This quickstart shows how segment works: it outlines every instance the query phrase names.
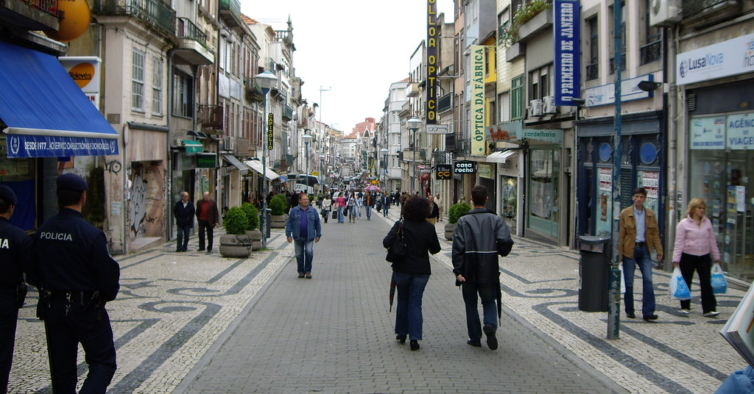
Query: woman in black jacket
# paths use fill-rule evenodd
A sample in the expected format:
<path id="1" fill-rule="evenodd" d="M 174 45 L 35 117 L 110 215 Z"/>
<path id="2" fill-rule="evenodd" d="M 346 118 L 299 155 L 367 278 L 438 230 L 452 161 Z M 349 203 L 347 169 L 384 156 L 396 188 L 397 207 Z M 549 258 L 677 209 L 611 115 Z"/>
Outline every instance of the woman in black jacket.
<path id="1" fill-rule="evenodd" d="M 383 246 L 389 248 L 397 239 L 396 232 L 401 225 L 407 251 L 406 256 L 398 262 L 393 263 L 393 277 L 398 293 L 398 299 L 395 328 L 396 338 L 402 345 L 404 343 L 409 335 L 411 351 L 420 349 L 418 341 L 422 339 L 422 296 L 431 272 L 429 253 L 436 254 L 441 250 L 435 227 L 426 221 L 429 211 L 429 203 L 427 199 L 418 196 L 414 196 L 407 200 L 402 209 L 403 220 L 395 224 L 383 241 Z"/>

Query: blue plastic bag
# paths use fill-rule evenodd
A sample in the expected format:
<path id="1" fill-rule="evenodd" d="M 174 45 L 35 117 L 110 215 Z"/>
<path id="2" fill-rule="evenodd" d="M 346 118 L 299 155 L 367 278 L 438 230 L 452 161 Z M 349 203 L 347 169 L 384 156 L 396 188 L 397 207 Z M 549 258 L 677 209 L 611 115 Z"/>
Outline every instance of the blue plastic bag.
<path id="1" fill-rule="evenodd" d="M 671 299 L 678 300 L 691 300 L 691 295 L 690 290 L 683 277 L 681 273 L 680 268 L 675 267 L 671 277 L 669 288 L 669 295 Z"/>
<path id="2" fill-rule="evenodd" d="M 711 283 L 714 294 L 725 294 L 727 291 L 727 281 L 725 277 L 722 269 L 719 264 L 714 264 L 711 270 Z"/>

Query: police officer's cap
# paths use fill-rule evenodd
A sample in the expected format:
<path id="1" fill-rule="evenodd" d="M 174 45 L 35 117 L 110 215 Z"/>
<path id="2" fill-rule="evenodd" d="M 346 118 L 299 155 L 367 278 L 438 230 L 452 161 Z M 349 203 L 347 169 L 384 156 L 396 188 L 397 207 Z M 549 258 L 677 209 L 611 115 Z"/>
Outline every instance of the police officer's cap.
<path id="1" fill-rule="evenodd" d="M 58 176 L 57 181 L 56 180 L 58 190 L 62 189 L 76 191 L 86 191 L 88 186 L 87 183 L 83 178 L 78 175 L 71 173 L 68 173 Z"/>
<path id="2" fill-rule="evenodd" d="M 9 205 L 16 205 L 16 196 L 14 192 L 9 186 L 5 185 L 0 185 L 0 198 L 4 201 Z"/>

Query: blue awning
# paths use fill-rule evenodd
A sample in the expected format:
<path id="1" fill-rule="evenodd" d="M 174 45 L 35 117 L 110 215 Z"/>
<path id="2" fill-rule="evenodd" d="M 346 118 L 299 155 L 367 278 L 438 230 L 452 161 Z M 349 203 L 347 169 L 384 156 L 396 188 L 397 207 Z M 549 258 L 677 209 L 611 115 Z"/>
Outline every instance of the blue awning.
<path id="1" fill-rule="evenodd" d="M 7 127 L 3 131 L 7 136 L 7 158 L 89 156 L 118 155 L 118 134 L 86 96 L 54 56 L 0 41 L 0 117 Z"/>

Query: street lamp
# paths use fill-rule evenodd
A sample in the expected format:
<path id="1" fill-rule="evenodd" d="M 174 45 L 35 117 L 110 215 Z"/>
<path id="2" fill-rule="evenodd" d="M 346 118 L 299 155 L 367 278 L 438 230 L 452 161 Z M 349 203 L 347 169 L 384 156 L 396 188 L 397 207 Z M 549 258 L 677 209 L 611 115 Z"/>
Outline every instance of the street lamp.
<path id="1" fill-rule="evenodd" d="M 267 202 L 266 175 L 267 147 L 271 139 L 268 135 L 267 140 L 262 143 L 263 148 L 262 153 L 263 172 L 262 177 L 262 213 L 261 218 L 262 248 L 266 248 L 267 240 Z M 267 95 L 270 89 L 277 85 L 278 80 L 276 75 L 269 71 L 265 71 L 256 75 L 255 80 L 263 92 L 263 112 L 266 116 L 267 112 Z M 272 132 L 271 127 L 273 123 L 269 120 L 262 123 L 268 127 L 266 135 Z"/>
<path id="2" fill-rule="evenodd" d="M 417 143 L 416 139 L 416 135 L 422 123 L 422 121 L 416 117 L 413 117 L 407 121 L 408 127 L 413 133 L 413 169 L 414 167 L 413 176 L 413 187 L 414 185 L 413 192 L 418 192 L 416 182 L 417 178 L 416 155 Z"/>
<path id="3" fill-rule="evenodd" d="M 305 147 L 306 181 L 306 193 L 308 196 L 309 192 L 309 188 L 308 190 L 309 184 L 309 143 L 312 138 L 311 134 L 305 133 L 302 137 L 305 143 Z M 308 132 L 308 129 L 304 130 Z"/>
<path id="4" fill-rule="evenodd" d="M 324 183 L 326 183 L 326 181 L 323 175 L 324 173 L 324 160 L 326 156 L 324 154 L 320 154 L 319 157 L 319 172 L 318 177 L 320 184 L 320 191 L 324 191 Z"/>
<path id="5" fill-rule="evenodd" d="M 387 148 L 383 148 L 379 151 L 383 154 L 383 168 L 382 172 L 383 178 L 383 188 L 384 188 L 383 192 L 387 190 L 387 166 L 388 168 L 387 161 L 387 156 L 388 150 Z"/>

